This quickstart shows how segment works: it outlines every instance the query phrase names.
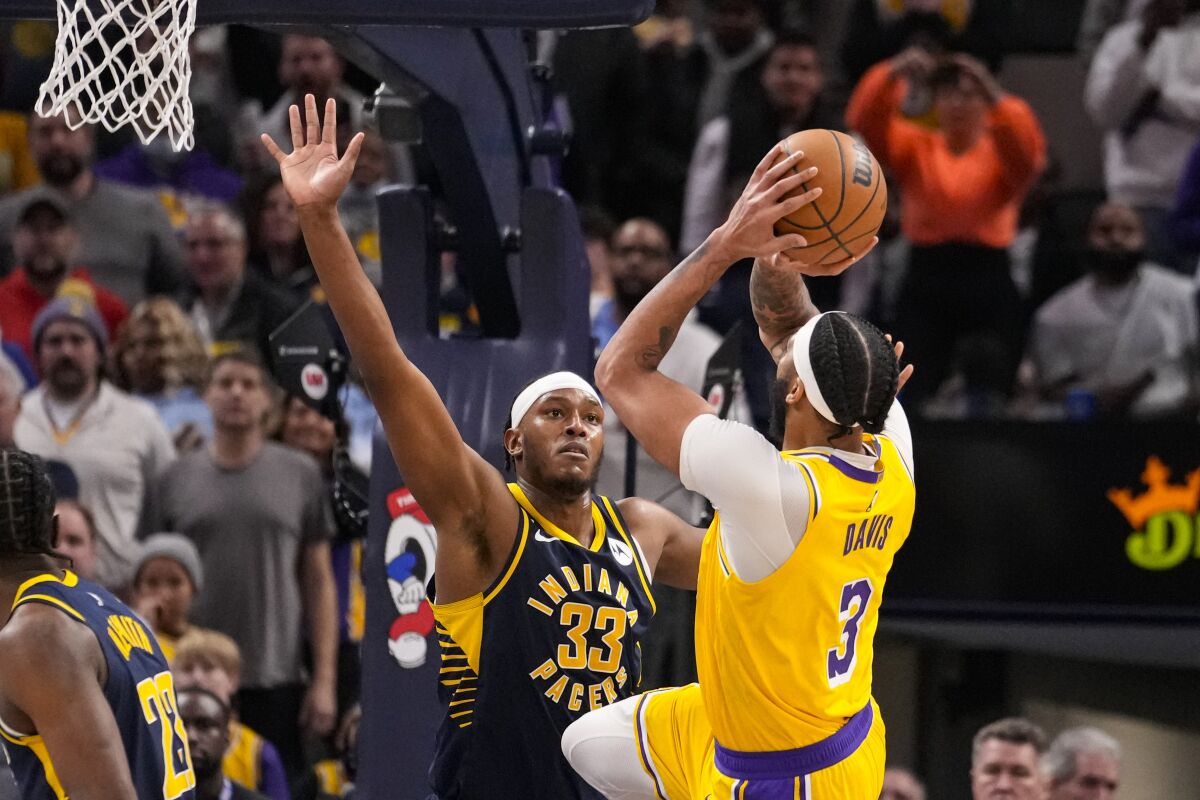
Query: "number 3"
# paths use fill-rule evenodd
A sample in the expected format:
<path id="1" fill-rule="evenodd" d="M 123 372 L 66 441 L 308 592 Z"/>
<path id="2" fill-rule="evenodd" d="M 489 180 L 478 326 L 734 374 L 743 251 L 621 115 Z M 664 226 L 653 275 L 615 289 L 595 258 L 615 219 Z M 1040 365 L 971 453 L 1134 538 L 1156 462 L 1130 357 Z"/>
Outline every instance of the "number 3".
<path id="1" fill-rule="evenodd" d="M 850 681 L 856 667 L 859 624 L 866 610 L 874 588 L 869 579 L 864 578 L 846 583 L 841 590 L 839 612 L 839 621 L 843 623 L 841 636 L 838 646 L 827 650 L 827 674 L 829 687 L 833 688 Z"/>
<path id="2" fill-rule="evenodd" d="M 187 735 L 176 704 L 172 673 L 164 671 L 151 678 L 146 678 L 136 685 L 146 722 L 152 725 L 159 723 L 163 749 L 164 767 L 163 800 L 174 800 L 196 785 L 190 755 L 187 749 Z M 182 763 L 182 770 L 176 771 L 176 760 Z"/>

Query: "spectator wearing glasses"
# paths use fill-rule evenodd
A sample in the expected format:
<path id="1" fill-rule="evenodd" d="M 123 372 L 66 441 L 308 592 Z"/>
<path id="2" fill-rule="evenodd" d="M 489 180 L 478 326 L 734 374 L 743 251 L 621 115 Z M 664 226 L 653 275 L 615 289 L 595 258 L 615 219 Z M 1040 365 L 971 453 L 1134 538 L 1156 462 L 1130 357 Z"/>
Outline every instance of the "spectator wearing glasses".
<path id="1" fill-rule="evenodd" d="M 185 230 L 187 286 L 182 305 L 210 353 L 215 355 L 235 349 L 242 343 L 254 348 L 265 363 L 269 349 L 269 334 L 291 315 L 299 304 L 290 296 L 247 267 L 248 242 L 245 227 L 240 219 L 224 207 L 214 206 L 193 214 Z"/>

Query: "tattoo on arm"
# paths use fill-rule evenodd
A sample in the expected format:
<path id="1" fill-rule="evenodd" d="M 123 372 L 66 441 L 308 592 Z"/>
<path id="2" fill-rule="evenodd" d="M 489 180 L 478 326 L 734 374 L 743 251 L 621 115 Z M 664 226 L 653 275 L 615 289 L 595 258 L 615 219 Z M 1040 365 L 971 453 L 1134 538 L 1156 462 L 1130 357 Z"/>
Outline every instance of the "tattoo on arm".
<path id="1" fill-rule="evenodd" d="M 750 289 L 752 306 L 755 319 L 774 358 L 778 361 L 786 351 L 787 342 L 791 335 L 818 311 L 812 302 L 801 275 L 787 270 L 773 269 L 756 261 L 752 273 Z"/>
<path id="2" fill-rule="evenodd" d="M 675 329 L 667 326 L 659 327 L 659 339 L 657 343 L 644 348 L 637 357 L 637 363 L 639 367 L 649 370 L 656 370 L 675 339 L 676 333 Z"/>

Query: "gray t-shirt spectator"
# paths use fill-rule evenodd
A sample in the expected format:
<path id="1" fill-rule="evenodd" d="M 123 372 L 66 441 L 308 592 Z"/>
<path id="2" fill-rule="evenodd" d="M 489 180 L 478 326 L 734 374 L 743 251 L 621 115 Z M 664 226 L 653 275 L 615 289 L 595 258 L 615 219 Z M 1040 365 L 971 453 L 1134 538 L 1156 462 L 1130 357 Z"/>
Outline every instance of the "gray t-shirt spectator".
<path id="1" fill-rule="evenodd" d="M 200 552 L 206 582 L 192 609 L 193 623 L 221 631 L 237 641 L 243 656 L 241 687 L 261 690 L 302 682 L 303 609 L 298 568 L 306 545 L 329 539 L 334 529 L 326 488 L 316 462 L 310 456 L 268 441 L 253 462 L 241 469 L 220 468 L 207 450 L 187 454 L 164 472 L 148 496 L 141 529 L 144 536 L 159 530 L 178 531 L 192 540 Z"/>
<path id="2" fill-rule="evenodd" d="M 183 260 L 182 248 L 163 207 L 152 194 L 97 178 L 92 191 L 76 203 L 63 194 L 57 194 L 69 210 L 80 237 L 79 264 L 86 266 L 97 284 L 116 293 L 131 307 L 147 295 L 175 293 L 181 287 Z M 0 200 L 0 242 L 4 242 L 5 260 L 11 267 L 9 246 L 17 215 L 25 206 L 31 193 L 48 193 L 54 191 L 47 187 L 35 187 Z"/>
<path id="3" fill-rule="evenodd" d="M 47 459 L 66 462 L 78 477 L 80 502 L 92 510 L 95 518 L 99 549 L 97 576 L 100 583 L 116 588 L 130 579 L 129 571 L 137 554 L 135 535 L 145 494 L 155 478 L 175 457 L 175 448 L 153 405 L 120 391 L 104 380 L 100 385 L 95 399 L 66 430 L 56 431 L 47 413 L 44 386 L 34 390 L 24 397 L 14 430 L 14 440 L 19 447 Z"/>

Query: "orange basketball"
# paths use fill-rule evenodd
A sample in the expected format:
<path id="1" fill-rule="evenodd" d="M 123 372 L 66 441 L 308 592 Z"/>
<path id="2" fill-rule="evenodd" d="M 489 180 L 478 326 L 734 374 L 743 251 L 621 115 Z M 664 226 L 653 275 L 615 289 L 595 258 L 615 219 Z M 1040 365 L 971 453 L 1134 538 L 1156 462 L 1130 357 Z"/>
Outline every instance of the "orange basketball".
<path id="1" fill-rule="evenodd" d="M 884 218 L 887 202 L 887 190 L 880 165 L 866 146 L 847 134 L 827 129 L 813 129 L 796 132 L 782 142 L 783 152 L 776 161 L 798 150 L 806 155 L 794 168 L 799 172 L 815 165 L 819 173 L 792 194 L 799 194 L 819 186 L 824 191 L 814 202 L 779 220 L 775 227 L 777 235 L 800 233 L 808 242 L 807 247 L 788 252 L 799 255 L 809 264 L 832 264 L 856 255 L 869 246 Z"/>

